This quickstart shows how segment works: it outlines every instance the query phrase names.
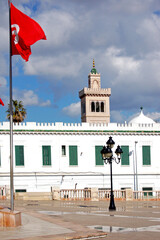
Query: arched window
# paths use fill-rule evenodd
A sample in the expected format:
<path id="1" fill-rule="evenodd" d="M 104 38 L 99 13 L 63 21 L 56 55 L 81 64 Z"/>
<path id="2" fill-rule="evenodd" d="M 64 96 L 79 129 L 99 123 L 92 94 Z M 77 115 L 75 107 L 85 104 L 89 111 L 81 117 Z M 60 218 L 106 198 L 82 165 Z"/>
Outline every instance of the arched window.
<path id="1" fill-rule="evenodd" d="M 104 102 L 101 102 L 101 112 L 104 112 Z"/>
<path id="2" fill-rule="evenodd" d="M 85 102 L 82 102 L 82 109 L 81 107 L 82 111 L 82 114 L 85 114 L 86 110 L 85 106 Z"/>
<path id="3" fill-rule="evenodd" d="M 91 102 L 91 112 L 95 112 L 95 103 L 93 102 Z"/>
<path id="4" fill-rule="evenodd" d="M 100 111 L 99 102 L 96 102 L 96 112 L 99 112 Z"/>

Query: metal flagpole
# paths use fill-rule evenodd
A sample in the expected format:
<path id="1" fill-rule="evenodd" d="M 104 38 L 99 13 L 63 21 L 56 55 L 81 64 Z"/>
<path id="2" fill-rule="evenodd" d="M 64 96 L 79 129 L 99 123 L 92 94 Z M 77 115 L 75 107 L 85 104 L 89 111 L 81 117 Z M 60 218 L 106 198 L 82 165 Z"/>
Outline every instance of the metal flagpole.
<path id="1" fill-rule="evenodd" d="M 10 207 L 13 212 L 14 210 L 14 194 L 13 177 L 13 114 L 12 97 L 12 51 L 11 34 L 12 34 L 11 29 L 11 2 L 10 0 L 8 1 L 9 5 L 9 31 L 10 49 L 10 70 L 9 68 L 10 76 Z"/>
<path id="2" fill-rule="evenodd" d="M 136 172 L 136 191 L 138 192 L 138 178 L 137 165 L 137 150 L 136 145 L 138 142 L 139 141 L 135 141 L 135 158 Z M 137 194 L 138 194 L 139 193 L 137 193 Z"/>

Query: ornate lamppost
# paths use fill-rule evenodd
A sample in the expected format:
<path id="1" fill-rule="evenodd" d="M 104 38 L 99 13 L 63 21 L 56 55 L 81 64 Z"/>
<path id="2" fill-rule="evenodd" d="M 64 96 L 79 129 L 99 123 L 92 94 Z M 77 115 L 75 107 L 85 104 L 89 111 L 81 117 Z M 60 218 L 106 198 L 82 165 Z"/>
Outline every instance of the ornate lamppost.
<path id="1" fill-rule="evenodd" d="M 117 156 L 118 157 L 114 157 L 113 155 L 112 148 L 114 147 L 115 143 L 112 138 L 113 137 L 109 137 L 109 140 L 106 142 L 107 146 L 104 146 L 102 150 L 101 149 L 102 159 L 103 159 L 105 164 L 109 163 L 110 165 L 110 172 L 111 186 L 110 199 L 110 203 L 109 210 L 116 210 L 116 207 L 114 201 L 113 185 L 112 176 L 112 163 L 114 160 L 117 164 L 120 163 L 121 157 L 121 155 L 123 152 L 119 145 L 118 145 L 116 150 L 115 152 Z"/>

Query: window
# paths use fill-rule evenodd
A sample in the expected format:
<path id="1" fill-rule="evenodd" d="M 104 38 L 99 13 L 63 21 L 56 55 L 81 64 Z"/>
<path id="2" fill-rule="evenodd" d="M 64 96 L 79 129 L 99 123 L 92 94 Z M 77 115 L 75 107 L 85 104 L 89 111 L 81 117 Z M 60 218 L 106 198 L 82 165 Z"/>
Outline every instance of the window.
<path id="1" fill-rule="evenodd" d="M 42 152 L 43 162 L 43 166 L 50 166 L 51 164 L 51 146 L 42 146 Z"/>
<path id="2" fill-rule="evenodd" d="M 146 192 L 144 192 L 144 196 L 147 196 L 148 195 L 148 196 L 152 196 L 153 195 L 152 191 L 153 191 L 152 187 L 144 187 L 142 188 L 142 191 L 146 191 Z M 148 192 L 147 192 L 148 191 Z"/>
<path id="3" fill-rule="evenodd" d="M 77 146 L 69 146 L 69 165 L 72 166 L 77 166 L 78 164 L 78 157 L 77 150 Z"/>
<path id="4" fill-rule="evenodd" d="M 26 192 L 26 189 L 16 189 L 15 191 L 16 193 L 21 192 Z"/>
<path id="5" fill-rule="evenodd" d="M 121 156 L 121 165 L 129 165 L 129 146 L 121 146 L 123 153 Z"/>
<path id="6" fill-rule="evenodd" d="M 64 145 L 62 145 L 62 156 L 66 156 L 66 146 Z"/>
<path id="7" fill-rule="evenodd" d="M 95 112 L 95 103 L 93 102 L 91 102 L 91 112 Z"/>
<path id="8" fill-rule="evenodd" d="M 96 112 L 94 111 L 99 112 L 104 112 L 104 102 L 100 102 L 96 101 L 98 102 L 91 102 L 91 112 Z"/>
<path id="9" fill-rule="evenodd" d="M 16 166 L 24 166 L 24 146 L 18 145 L 20 146 L 15 146 L 15 160 Z"/>
<path id="10" fill-rule="evenodd" d="M 96 102 L 96 112 L 99 112 L 100 111 L 99 102 Z"/>
<path id="11" fill-rule="evenodd" d="M 151 165 L 151 157 L 150 150 L 150 146 L 142 146 L 142 150 L 143 160 L 143 165 Z"/>
<path id="12" fill-rule="evenodd" d="M 101 112 L 104 112 L 104 102 L 101 102 Z"/>
<path id="13" fill-rule="evenodd" d="M 95 146 L 95 152 L 96 166 L 99 165 L 104 165 L 104 160 L 102 158 L 101 151 L 103 147 L 104 146 Z"/>
<path id="14" fill-rule="evenodd" d="M 82 102 L 82 114 L 85 114 L 86 111 L 85 102 Z"/>

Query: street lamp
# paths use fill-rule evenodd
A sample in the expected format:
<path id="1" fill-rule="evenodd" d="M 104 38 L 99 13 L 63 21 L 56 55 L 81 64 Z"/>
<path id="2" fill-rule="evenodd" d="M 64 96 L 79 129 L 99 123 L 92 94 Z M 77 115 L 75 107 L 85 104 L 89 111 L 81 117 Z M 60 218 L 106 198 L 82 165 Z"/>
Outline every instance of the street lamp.
<path id="1" fill-rule="evenodd" d="M 114 147 L 115 143 L 112 138 L 113 137 L 109 137 L 109 140 L 106 142 L 107 146 L 104 146 L 102 150 L 101 151 L 102 159 L 103 159 L 105 164 L 109 163 L 110 165 L 110 171 L 111 185 L 110 202 L 109 210 L 116 210 L 116 207 L 114 201 L 113 187 L 112 178 L 112 161 L 115 161 L 117 164 L 120 163 L 121 157 L 121 155 L 123 152 L 119 145 L 118 145 L 116 150 L 115 152 L 117 156 L 117 158 L 113 156 L 112 148 Z"/>

